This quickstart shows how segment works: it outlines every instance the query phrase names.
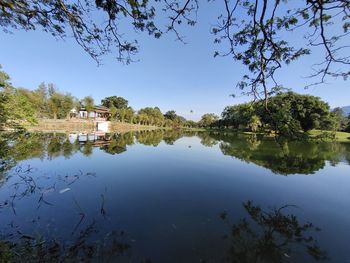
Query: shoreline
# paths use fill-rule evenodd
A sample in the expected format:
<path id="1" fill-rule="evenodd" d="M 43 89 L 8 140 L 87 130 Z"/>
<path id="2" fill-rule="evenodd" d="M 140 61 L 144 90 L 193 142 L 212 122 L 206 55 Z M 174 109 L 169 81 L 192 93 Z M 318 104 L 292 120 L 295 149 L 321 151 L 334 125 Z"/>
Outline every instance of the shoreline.
<path id="1" fill-rule="evenodd" d="M 77 119 L 39 119 L 37 124 L 27 124 L 22 126 L 29 132 L 60 132 L 65 133 L 69 132 L 74 133 L 89 133 L 98 132 L 95 127 L 93 120 Z M 145 125 L 126 123 L 125 122 L 109 121 L 109 129 L 106 133 L 118 132 L 122 133 L 134 131 L 166 129 L 173 129 L 170 127 L 161 127 Z M 276 135 L 272 133 L 254 132 L 244 131 L 225 128 L 224 129 L 202 128 L 196 128 L 182 127 L 181 130 L 197 132 L 213 132 L 234 133 L 248 135 L 261 135 L 269 137 L 275 137 Z M 335 134 L 335 139 L 319 139 L 323 141 L 350 143 L 350 133 L 337 131 Z M 315 139 L 323 134 L 334 134 L 330 131 L 312 130 L 307 133 L 310 139 Z M 15 129 L 4 129 L 0 132 L 13 132 Z"/>
<path id="2" fill-rule="evenodd" d="M 37 124 L 31 125 L 25 125 L 24 128 L 30 132 L 76 132 L 74 133 L 81 132 L 96 132 L 94 121 L 92 120 L 70 119 L 71 120 L 64 119 L 60 119 L 56 120 L 52 119 L 39 119 Z M 135 124 L 126 123 L 122 122 L 111 121 L 109 124 L 109 128 L 108 132 L 121 132 L 158 129 L 160 127 Z"/>

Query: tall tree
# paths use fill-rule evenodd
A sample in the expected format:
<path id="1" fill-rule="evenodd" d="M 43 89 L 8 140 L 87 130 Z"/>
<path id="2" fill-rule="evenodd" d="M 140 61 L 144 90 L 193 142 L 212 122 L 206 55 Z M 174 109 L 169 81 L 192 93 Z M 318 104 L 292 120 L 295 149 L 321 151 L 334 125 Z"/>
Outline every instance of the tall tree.
<path id="1" fill-rule="evenodd" d="M 47 106 L 48 100 L 48 90 L 46 85 L 44 84 L 46 83 L 41 83 L 36 90 L 33 91 L 34 95 L 34 99 L 36 107 L 38 110 L 38 116 L 41 117 L 47 117 L 48 115 L 48 104 Z"/>
<path id="2" fill-rule="evenodd" d="M 111 97 L 107 97 L 101 100 L 101 104 L 106 107 L 111 108 L 113 106 L 117 108 L 118 109 L 126 109 L 128 106 L 128 100 L 127 100 L 122 97 L 114 96 L 109 96 Z"/>
<path id="3" fill-rule="evenodd" d="M 202 116 L 200 122 L 199 120 L 199 125 L 203 127 L 208 127 L 214 124 L 219 118 L 220 117 L 213 113 L 207 113 Z"/>
<path id="4" fill-rule="evenodd" d="M 31 101 L 23 93 L 21 89 L 15 89 L 10 82 L 10 77 L 6 72 L 2 71 L 0 66 L 0 123 L 5 125 L 14 127 L 21 126 L 24 122 L 28 122 L 32 123 L 36 122 L 35 110 Z"/>
<path id="5" fill-rule="evenodd" d="M 94 107 L 94 100 L 91 96 L 88 96 L 84 97 L 82 101 L 83 105 L 88 113 L 89 116 L 89 113 L 93 111 Z"/>
<path id="6" fill-rule="evenodd" d="M 344 115 L 344 111 L 339 107 L 338 107 L 334 109 L 333 108 L 332 112 L 337 120 L 338 124 L 338 129 L 341 131 L 346 131 L 348 126 L 350 125 L 350 121 L 349 118 Z"/>
<path id="7" fill-rule="evenodd" d="M 62 116 L 65 116 L 68 120 L 70 116 L 69 117 L 70 112 L 74 107 L 74 99 L 71 94 L 68 94 L 64 95 L 61 106 L 62 108 Z"/>
<path id="8" fill-rule="evenodd" d="M 51 93 L 51 95 L 48 101 L 48 107 L 54 119 L 57 119 L 58 117 L 59 112 L 60 112 L 62 100 L 63 98 L 62 94 L 61 94 L 57 92 L 53 92 L 55 93 Z"/>
<path id="9" fill-rule="evenodd" d="M 167 111 L 164 115 L 165 118 L 173 121 L 177 118 L 177 114 L 176 114 L 175 110 L 169 110 L 171 111 Z"/>
<path id="10" fill-rule="evenodd" d="M 264 126 L 267 130 L 273 130 L 282 135 L 290 137 L 294 137 L 300 135 L 301 132 L 306 132 L 312 129 L 337 130 L 338 123 L 334 113 L 331 113 L 328 104 L 317 97 L 309 95 L 303 95 L 292 92 L 288 92 L 286 93 L 280 93 L 270 98 L 269 107 L 269 114 L 266 115 L 264 99 L 256 103 L 247 103 L 226 107 L 222 113 L 223 121 L 226 126 L 233 126 L 234 128 L 249 129 L 255 132 L 260 126 Z"/>
<path id="11" fill-rule="evenodd" d="M 9 114 L 8 109 L 6 106 L 9 101 L 9 90 L 11 86 L 11 83 L 9 82 L 10 78 L 8 74 L 5 72 L 1 70 L 1 65 L 0 68 L 0 122 L 1 124 L 6 123 L 10 116 L 10 112 Z"/>

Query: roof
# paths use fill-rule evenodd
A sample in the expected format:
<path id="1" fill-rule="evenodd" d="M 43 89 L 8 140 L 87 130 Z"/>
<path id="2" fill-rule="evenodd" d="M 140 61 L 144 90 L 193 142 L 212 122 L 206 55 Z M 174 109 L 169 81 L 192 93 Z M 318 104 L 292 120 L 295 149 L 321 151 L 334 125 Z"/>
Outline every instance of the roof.
<path id="1" fill-rule="evenodd" d="M 102 106 L 94 106 L 94 111 L 99 112 L 106 113 L 110 113 L 110 109 L 106 107 Z M 81 108 L 80 111 L 86 111 L 86 110 L 85 108 Z"/>
<path id="2" fill-rule="evenodd" d="M 94 109 L 95 110 L 97 111 L 110 112 L 110 109 L 106 107 L 102 106 L 95 106 Z"/>

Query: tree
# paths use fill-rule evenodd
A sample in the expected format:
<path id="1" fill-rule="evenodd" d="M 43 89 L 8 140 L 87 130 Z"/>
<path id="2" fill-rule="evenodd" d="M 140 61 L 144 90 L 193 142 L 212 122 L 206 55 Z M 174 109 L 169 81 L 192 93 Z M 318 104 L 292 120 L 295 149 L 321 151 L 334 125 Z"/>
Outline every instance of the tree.
<path id="1" fill-rule="evenodd" d="M 62 100 L 62 94 L 55 92 L 50 97 L 48 101 L 48 105 L 49 109 L 52 114 L 54 119 L 57 119 L 58 115 L 59 114 Z"/>
<path id="2" fill-rule="evenodd" d="M 113 104 L 110 108 L 111 116 L 112 119 L 116 119 L 118 114 L 118 110 Z"/>
<path id="3" fill-rule="evenodd" d="M 220 117 L 213 113 L 207 113 L 202 116 L 200 122 L 199 120 L 199 125 L 203 127 L 209 127 L 215 123 L 219 118 Z"/>
<path id="4" fill-rule="evenodd" d="M 263 121 L 268 124 L 276 130 L 286 135 L 291 135 L 296 134 L 301 130 L 306 132 L 312 129 L 327 129 L 334 130 L 334 116 L 330 114 L 330 110 L 329 105 L 317 97 L 309 95 L 303 95 L 292 92 L 285 93 L 282 93 L 275 96 L 270 99 L 270 107 L 269 105 L 270 114 L 263 114 L 262 106 L 260 103 L 260 116 Z"/>
<path id="5" fill-rule="evenodd" d="M 107 97 L 101 100 L 101 104 L 106 107 L 109 108 L 111 108 L 113 106 L 117 108 L 118 109 L 124 109 L 128 108 L 128 100 L 127 100 L 122 97 L 114 96 L 109 96 L 111 97 Z"/>
<path id="6" fill-rule="evenodd" d="M 266 109 L 268 98 L 275 92 L 280 90 L 280 85 L 276 80 L 276 73 L 280 69 L 303 56 L 311 54 L 313 50 L 323 48 L 325 55 L 314 67 L 315 71 L 309 75 L 313 77 L 319 77 L 315 84 L 322 82 L 328 77 L 342 77 L 346 79 L 350 74 L 349 68 L 350 62 L 348 55 L 350 47 L 345 43 L 349 42 L 350 15 L 350 4 L 348 0 L 324 0 L 320 1 L 312 0 L 303 1 L 259 0 L 223 0 L 224 4 L 214 1 L 213 2 L 222 5 L 222 11 L 218 18 L 218 23 L 211 30 L 214 35 L 214 43 L 228 45 L 228 49 L 220 48 L 214 54 L 215 56 L 232 55 L 235 61 L 240 61 L 246 66 L 250 73 L 244 76 L 238 87 L 244 90 L 245 94 L 251 95 L 257 100 L 263 93 Z M 137 40 L 128 40 L 120 30 L 119 21 L 123 18 L 137 31 L 144 31 L 158 39 L 165 32 L 174 32 L 177 38 L 183 42 L 183 38 L 179 32 L 177 27 L 183 24 L 194 26 L 199 8 L 199 0 L 140 1 L 97 0 L 93 4 L 87 0 L 80 1 L 26 0 L 0 1 L 0 9 L 1 25 L 5 31 L 15 28 L 27 30 L 33 30 L 40 28 L 58 38 L 64 38 L 68 35 L 73 35 L 77 43 L 94 59 L 98 62 L 100 56 L 112 51 L 117 51 L 117 59 L 129 63 L 138 50 Z M 156 19 L 157 15 L 166 11 L 167 20 L 164 31 L 154 21 L 164 21 L 160 18 Z M 290 34 L 291 31 L 297 43 L 289 43 L 285 36 Z"/>
<path id="7" fill-rule="evenodd" d="M 348 126 L 350 125 L 350 121 L 348 117 L 344 116 L 344 113 L 342 109 L 338 107 L 332 111 L 332 112 L 338 123 L 338 130 L 342 131 L 346 131 Z"/>
<path id="8" fill-rule="evenodd" d="M 71 109 L 73 109 L 75 105 L 74 98 L 68 93 L 64 94 L 60 93 L 57 89 L 51 89 L 50 93 L 49 91 L 50 96 L 48 100 L 48 105 L 49 111 L 53 117 L 55 119 L 59 118 L 60 119 L 65 118 L 69 118 L 69 114 Z"/>
<path id="9" fill-rule="evenodd" d="M 348 124 L 344 131 L 346 132 L 350 132 L 350 113 L 347 118 L 348 120 Z"/>
<path id="10" fill-rule="evenodd" d="M 319 77 L 315 84 L 324 82 L 327 77 L 342 77 L 346 79 L 350 74 L 349 68 L 350 62 L 348 55 L 349 46 L 344 45 L 348 40 L 348 30 L 350 26 L 348 13 L 350 9 L 350 3 L 346 0 L 298 1 L 238 0 L 232 1 L 224 0 L 226 11 L 220 18 L 218 25 L 212 29 L 216 36 L 215 43 L 227 42 L 229 46 L 228 51 L 216 52 L 215 55 L 232 55 L 235 60 L 242 62 L 251 73 L 244 76 L 242 81 L 237 85 L 247 94 L 251 95 L 257 100 L 263 92 L 266 109 L 268 97 L 280 90 L 280 85 L 276 80 L 276 72 L 283 67 L 303 56 L 311 54 L 313 48 L 323 48 L 325 55 L 320 61 L 313 66 L 313 72 L 309 77 Z M 299 40 L 295 43 L 289 43 L 285 36 L 293 31 L 293 37 Z"/>
<path id="11" fill-rule="evenodd" d="M 186 127 L 190 128 L 194 128 L 198 126 L 197 122 L 196 122 L 192 120 L 186 120 L 185 125 Z"/>
<path id="12" fill-rule="evenodd" d="M 78 113 L 80 111 L 82 106 L 80 101 L 76 98 L 73 98 L 73 107 Z"/>
<path id="13" fill-rule="evenodd" d="M 124 109 L 125 120 L 129 123 L 133 123 L 135 116 L 135 112 L 132 107 L 127 107 L 129 108 Z"/>
<path id="14" fill-rule="evenodd" d="M 125 122 L 133 123 L 135 117 L 135 113 L 133 109 L 130 107 L 118 109 L 113 104 L 111 108 L 110 109 L 113 117 L 114 114 L 115 118 L 118 118 L 119 120 L 119 121 L 123 122 L 127 121 Z"/>
<path id="15" fill-rule="evenodd" d="M 247 103 L 226 107 L 222 113 L 223 123 L 227 126 L 239 129 L 248 129 L 255 132 L 259 127 L 263 127 L 268 130 L 272 130 L 282 135 L 289 137 L 294 137 L 300 135 L 301 132 L 306 132 L 312 129 L 337 130 L 337 120 L 335 114 L 330 112 L 329 105 L 317 97 L 309 95 L 303 95 L 292 92 L 285 93 L 280 93 L 270 98 L 269 103 L 269 109 L 267 114 L 265 107 L 265 101 L 261 100 L 255 103 Z"/>
<path id="16" fill-rule="evenodd" d="M 9 92 L 8 92 L 11 86 L 10 81 L 9 83 L 10 78 L 8 74 L 5 72 L 1 70 L 1 65 L 0 68 L 0 123 L 2 124 L 7 122 L 7 121 L 10 117 L 10 112 L 9 114 L 8 109 L 6 106 L 9 100 Z"/>
<path id="17" fill-rule="evenodd" d="M 33 105 L 29 99 L 19 90 L 15 89 L 10 82 L 10 77 L 6 72 L 2 71 L 0 65 L 0 123 L 9 126 L 18 127 L 24 122 L 36 123 L 35 112 Z"/>
<path id="18" fill-rule="evenodd" d="M 162 126 L 164 122 L 164 117 L 162 113 L 158 107 L 153 107 L 155 108 L 149 107 L 144 108 L 140 109 L 138 113 L 140 122 L 143 124 L 153 125 Z"/>
<path id="19" fill-rule="evenodd" d="M 173 121 L 177 118 L 177 115 L 175 111 L 173 110 L 169 110 L 171 111 L 167 111 L 164 115 L 165 118 Z"/>
<path id="20" fill-rule="evenodd" d="M 94 100 L 91 96 L 87 96 L 83 98 L 82 103 L 88 113 L 89 116 L 89 113 L 93 111 L 94 107 Z"/>
<path id="21" fill-rule="evenodd" d="M 248 126 L 252 132 L 256 132 L 258 129 L 258 128 L 262 126 L 261 120 L 260 119 L 257 115 L 253 115 L 249 121 L 248 124 Z"/>
<path id="22" fill-rule="evenodd" d="M 74 108 L 74 101 L 73 97 L 69 94 L 67 94 L 63 96 L 62 105 L 61 103 L 62 111 L 62 117 L 65 116 L 68 120 L 70 116 L 69 115 L 70 111 Z"/>
<path id="23" fill-rule="evenodd" d="M 38 117 L 47 117 L 48 115 L 48 104 L 47 106 L 48 100 L 48 90 L 46 85 L 44 84 L 46 83 L 41 83 L 36 90 L 33 91 L 34 97 L 34 99 L 33 97 L 38 113 Z"/>
<path id="24" fill-rule="evenodd" d="M 240 129 L 244 129 L 249 128 L 249 126 L 252 120 L 256 114 L 254 106 L 255 106 L 254 103 L 242 103 L 244 104 L 240 104 L 226 107 L 222 113 L 222 117 L 224 122 L 227 126 L 232 126 L 233 128 Z"/>

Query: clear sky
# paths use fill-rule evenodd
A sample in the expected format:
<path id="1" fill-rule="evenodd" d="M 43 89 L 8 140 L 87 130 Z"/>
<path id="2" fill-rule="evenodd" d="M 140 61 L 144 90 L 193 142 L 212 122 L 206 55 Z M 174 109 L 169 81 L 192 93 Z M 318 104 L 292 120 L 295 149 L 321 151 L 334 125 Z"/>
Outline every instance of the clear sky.
<path id="1" fill-rule="evenodd" d="M 115 54 L 106 55 L 103 59 L 103 65 L 99 66 L 77 45 L 73 39 L 57 40 L 50 35 L 39 31 L 31 32 L 15 31 L 11 34 L 0 32 L 0 63 L 5 71 L 10 75 L 14 85 L 34 90 L 42 82 L 55 83 L 59 90 L 70 93 L 79 98 L 89 95 L 93 96 L 97 105 L 103 97 L 115 95 L 125 97 L 135 110 L 148 106 L 158 106 L 163 112 L 173 109 L 179 114 L 189 119 L 198 120 L 202 114 L 210 112 L 220 114 L 225 106 L 239 103 L 250 99 L 242 96 L 232 98 L 230 94 L 239 92 L 235 87 L 237 83 L 245 72 L 244 66 L 229 57 L 221 58 L 212 58 L 216 47 L 213 43 L 213 37 L 210 33 L 210 26 L 216 22 L 217 10 L 213 10 L 213 4 L 204 3 L 198 13 L 198 23 L 196 27 L 184 28 L 181 33 L 186 36 L 188 44 L 184 45 L 175 40 L 175 36 L 170 34 L 165 36 L 158 40 L 153 39 L 145 34 L 139 34 L 138 38 L 141 49 L 136 58 L 141 61 L 127 65 L 121 64 L 114 59 Z M 306 57 L 285 69 L 279 73 L 279 81 L 287 88 L 292 88 L 295 92 L 306 93 L 318 96 L 329 103 L 331 107 L 350 105 L 350 91 L 348 82 L 341 80 L 329 80 L 329 83 L 305 90 L 304 87 L 308 80 L 303 77 L 310 73 L 310 65 L 316 62 L 316 58 L 322 56 L 323 52 L 317 52 L 312 56 Z M 294 41 L 294 35 L 290 34 L 287 38 Z"/>

